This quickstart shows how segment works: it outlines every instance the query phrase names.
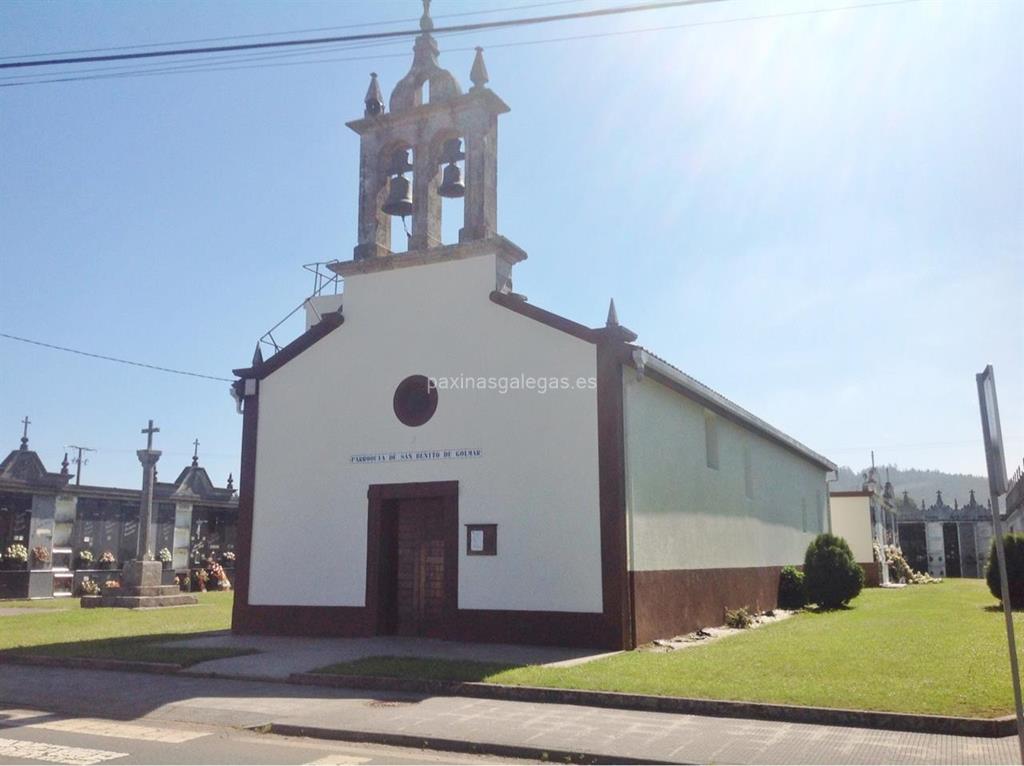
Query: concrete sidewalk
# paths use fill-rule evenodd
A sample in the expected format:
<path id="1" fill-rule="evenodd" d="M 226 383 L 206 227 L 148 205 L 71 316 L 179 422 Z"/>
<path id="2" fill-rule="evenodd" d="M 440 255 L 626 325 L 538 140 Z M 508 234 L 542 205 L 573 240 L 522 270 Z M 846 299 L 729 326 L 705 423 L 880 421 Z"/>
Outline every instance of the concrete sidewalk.
<path id="1" fill-rule="evenodd" d="M 214 660 L 196 664 L 189 670 L 258 678 L 286 678 L 293 673 L 308 672 L 331 664 L 371 657 L 392 656 L 451 659 L 514 665 L 560 665 L 584 662 L 614 653 L 583 649 L 521 645 L 471 643 L 422 638 L 389 636 L 362 638 L 322 638 L 244 635 L 222 633 L 166 643 L 164 646 L 198 648 L 221 647 L 256 650 L 260 653 Z"/>
<path id="2" fill-rule="evenodd" d="M 335 690 L 273 683 L 7 665 L 0 667 L 0 702 L 8 705 L 101 717 L 211 723 L 242 727 L 276 725 L 341 732 L 437 738 L 478 744 L 482 753 L 496 747 L 585 753 L 628 762 L 635 759 L 677 763 L 924 764 L 1015 763 L 1016 738 L 972 738 L 838 727 L 613 710 L 576 706 Z"/>

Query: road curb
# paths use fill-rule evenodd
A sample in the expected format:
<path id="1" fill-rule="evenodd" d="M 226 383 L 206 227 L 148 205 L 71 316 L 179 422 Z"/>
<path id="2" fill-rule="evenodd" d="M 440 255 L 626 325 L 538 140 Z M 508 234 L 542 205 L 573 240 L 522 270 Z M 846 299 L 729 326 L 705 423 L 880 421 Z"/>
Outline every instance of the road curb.
<path id="1" fill-rule="evenodd" d="M 0 664 L 35 665 L 48 667 L 149 673 L 196 678 L 213 678 L 236 681 L 290 684 L 331 688 L 384 691 L 553 704 L 562 704 L 617 709 L 848 727 L 984 738 L 997 738 L 1017 735 L 1015 716 L 988 719 L 785 705 L 595 691 L 451 681 L 305 673 L 294 673 L 287 677 L 255 676 L 209 671 L 195 671 L 179 664 L 92 658 L 57 657 L 44 655 L 21 655 L 0 653 Z"/>
<path id="2" fill-rule="evenodd" d="M 287 724 L 272 723 L 264 726 L 251 727 L 250 730 L 284 736 L 303 737 L 410 748 L 426 749 L 459 753 L 578 764 L 673 764 L 682 762 L 645 759 L 524 746 L 389 733 L 312 727 Z"/>
<path id="3" fill-rule="evenodd" d="M 24 655 L 0 653 L 0 664 L 31 665 L 50 667 L 95 670 L 107 670 L 164 674 L 176 674 L 183 670 L 185 666 L 175 663 L 165 663 L 108 659 L 100 658 L 82 658 L 41 655 Z"/>
<path id="4" fill-rule="evenodd" d="M 1016 735 L 1016 722 L 1013 716 L 988 719 L 784 705 L 595 691 L 491 684 L 484 683 L 302 673 L 290 675 L 289 680 L 299 684 L 341 688 L 423 693 L 436 695 L 469 697 L 513 701 L 572 705 L 682 714 L 888 730 L 972 737 L 997 738 Z"/>

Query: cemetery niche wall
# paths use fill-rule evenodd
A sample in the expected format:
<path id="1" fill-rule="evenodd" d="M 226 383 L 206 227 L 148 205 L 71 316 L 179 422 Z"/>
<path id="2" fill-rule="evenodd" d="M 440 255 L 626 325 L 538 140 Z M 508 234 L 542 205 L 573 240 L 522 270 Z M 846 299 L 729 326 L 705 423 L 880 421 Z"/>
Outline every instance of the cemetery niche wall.
<path id="1" fill-rule="evenodd" d="M 0 598 L 43 598 L 81 595 L 89 582 L 101 585 L 111 580 L 120 582 L 122 564 L 136 557 L 139 538 L 139 508 L 141 489 L 73 484 L 66 453 L 59 472 L 49 472 L 36 452 L 28 448 L 27 425 L 19 448 L 11 451 L 0 465 Z M 196 455 L 172 482 L 155 482 L 153 522 L 154 552 L 164 551 L 163 584 L 181 583 L 185 589 L 197 588 L 211 561 L 220 566 L 229 582 L 234 580 L 234 552 L 238 503 L 231 476 L 224 487 L 215 486 Z"/>
<path id="2" fill-rule="evenodd" d="M 899 506 L 899 537 L 905 558 L 912 569 L 928 573 L 934 577 L 971 578 L 984 578 L 992 536 L 992 519 L 990 505 L 977 503 L 973 490 L 970 494 L 969 502 L 962 506 L 956 498 L 952 507 L 944 503 L 941 491 L 936 493 L 936 501 L 927 508 L 923 500 L 917 507 L 905 492 Z"/>

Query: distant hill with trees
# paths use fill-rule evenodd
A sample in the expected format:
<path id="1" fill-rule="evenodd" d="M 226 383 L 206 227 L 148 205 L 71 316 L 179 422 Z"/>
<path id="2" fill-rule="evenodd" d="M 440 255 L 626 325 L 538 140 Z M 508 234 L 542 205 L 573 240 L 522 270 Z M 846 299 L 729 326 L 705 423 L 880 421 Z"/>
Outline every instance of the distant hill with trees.
<path id="1" fill-rule="evenodd" d="M 951 506 L 956 498 L 962 505 L 969 501 L 969 491 L 973 489 L 978 503 L 986 503 L 988 499 L 988 483 L 986 477 L 965 474 L 951 473 L 936 470 L 902 469 L 895 465 L 877 466 L 877 473 L 880 484 L 884 485 L 887 470 L 898 499 L 905 490 L 918 506 L 922 498 L 929 507 L 935 502 L 937 490 L 942 492 L 944 502 Z M 832 484 L 832 490 L 861 490 L 868 468 L 855 471 L 847 466 L 841 466 L 838 470 L 840 479 Z"/>

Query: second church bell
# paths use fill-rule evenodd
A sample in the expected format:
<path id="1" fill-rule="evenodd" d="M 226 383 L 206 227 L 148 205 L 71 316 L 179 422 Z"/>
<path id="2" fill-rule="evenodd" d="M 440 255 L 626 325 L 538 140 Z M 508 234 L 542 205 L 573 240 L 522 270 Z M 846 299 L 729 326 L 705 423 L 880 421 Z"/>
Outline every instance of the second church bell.
<path id="1" fill-rule="evenodd" d="M 438 188 L 438 192 L 442 197 L 451 198 L 460 198 L 465 196 L 465 187 L 462 177 L 462 169 L 456 164 L 460 160 L 465 159 L 465 154 L 461 149 L 461 141 L 458 137 L 444 141 L 441 160 L 445 165 L 440 186 Z"/>

